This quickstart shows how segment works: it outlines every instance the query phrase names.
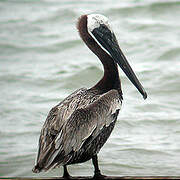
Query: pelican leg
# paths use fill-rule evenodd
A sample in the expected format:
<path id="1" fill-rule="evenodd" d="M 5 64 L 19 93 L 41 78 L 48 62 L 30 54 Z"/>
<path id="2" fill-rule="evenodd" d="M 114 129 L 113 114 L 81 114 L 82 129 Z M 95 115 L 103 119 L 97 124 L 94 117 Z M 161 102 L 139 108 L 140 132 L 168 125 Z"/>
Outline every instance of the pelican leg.
<path id="1" fill-rule="evenodd" d="M 94 167 L 95 172 L 94 170 L 94 175 L 93 179 L 102 179 L 106 177 L 107 176 L 102 175 L 99 168 L 98 163 L 98 159 L 97 155 L 96 155 L 92 157 L 92 160 Z"/>
<path id="2" fill-rule="evenodd" d="M 67 179 L 71 179 L 71 177 L 69 173 L 68 174 L 67 166 L 65 165 L 63 166 L 64 170 L 63 178 Z"/>

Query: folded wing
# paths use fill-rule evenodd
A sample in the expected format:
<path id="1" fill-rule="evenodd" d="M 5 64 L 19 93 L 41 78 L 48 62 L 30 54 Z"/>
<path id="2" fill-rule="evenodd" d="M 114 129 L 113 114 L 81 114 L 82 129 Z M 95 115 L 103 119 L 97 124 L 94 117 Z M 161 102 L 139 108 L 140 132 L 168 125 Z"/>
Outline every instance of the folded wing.
<path id="1" fill-rule="evenodd" d="M 57 118 L 58 116 L 59 121 L 53 120 L 46 120 L 45 124 L 42 130 L 39 143 L 39 151 L 36 165 L 33 172 L 38 172 L 43 169 L 46 170 L 57 165 L 63 165 L 67 163 L 71 160 L 72 156 L 71 156 L 74 152 L 78 152 L 80 150 L 84 143 L 87 143 L 87 138 L 89 144 L 98 136 L 101 131 L 103 127 L 109 126 L 114 120 L 113 115 L 116 111 L 120 109 L 121 105 L 121 100 L 117 90 L 111 90 L 106 93 L 101 95 L 93 96 L 90 98 L 86 98 L 90 100 L 88 102 L 86 99 L 87 104 L 83 106 L 82 100 L 87 94 L 86 90 L 82 90 L 81 97 L 79 102 L 81 105 L 77 105 L 78 103 L 77 101 L 74 101 L 75 105 L 72 106 L 77 106 L 74 111 L 68 114 L 66 111 L 66 120 L 60 119 L 59 114 L 57 107 L 54 111 L 50 112 L 52 117 Z M 58 123 L 58 129 L 53 126 L 52 123 Z M 57 156 L 60 156 L 61 162 L 56 161 Z M 90 140 L 88 139 L 91 135 Z"/>

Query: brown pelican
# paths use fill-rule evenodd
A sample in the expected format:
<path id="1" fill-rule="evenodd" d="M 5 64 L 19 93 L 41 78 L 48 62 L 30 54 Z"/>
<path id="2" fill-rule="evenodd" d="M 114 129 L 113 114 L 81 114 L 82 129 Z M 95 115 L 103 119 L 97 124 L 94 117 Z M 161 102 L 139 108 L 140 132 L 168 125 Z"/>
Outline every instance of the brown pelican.
<path id="1" fill-rule="evenodd" d="M 100 60 L 104 68 L 104 75 L 100 81 L 90 89 L 82 88 L 74 92 L 57 105 L 51 109 L 42 128 L 39 140 L 39 147 L 36 164 L 32 172 L 38 173 L 45 169 L 45 171 L 58 166 L 64 166 L 64 178 L 71 178 L 67 170 L 67 165 L 84 162 L 91 159 L 94 166 L 94 178 L 104 178 L 99 169 L 97 155 L 100 150 L 107 140 L 113 129 L 117 119 L 123 98 L 117 65 L 119 65 L 129 79 L 146 100 L 147 95 L 144 89 L 140 83 L 121 50 L 106 17 L 99 14 L 91 14 L 89 15 L 83 15 L 78 19 L 77 28 L 82 39 L 88 47 Z"/>

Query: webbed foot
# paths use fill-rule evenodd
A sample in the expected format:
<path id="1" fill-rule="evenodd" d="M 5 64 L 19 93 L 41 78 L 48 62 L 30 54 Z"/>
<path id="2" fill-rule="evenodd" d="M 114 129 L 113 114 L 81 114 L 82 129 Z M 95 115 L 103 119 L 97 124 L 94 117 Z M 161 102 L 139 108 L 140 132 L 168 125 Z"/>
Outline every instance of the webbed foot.
<path id="1" fill-rule="evenodd" d="M 66 179 L 72 179 L 72 175 L 71 177 L 69 173 L 68 173 L 66 165 L 62 166 L 64 167 L 64 171 L 63 178 Z"/>
<path id="2" fill-rule="evenodd" d="M 93 180 L 101 179 L 105 179 L 107 176 L 101 174 L 99 170 L 97 173 L 96 171 L 93 177 Z"/>

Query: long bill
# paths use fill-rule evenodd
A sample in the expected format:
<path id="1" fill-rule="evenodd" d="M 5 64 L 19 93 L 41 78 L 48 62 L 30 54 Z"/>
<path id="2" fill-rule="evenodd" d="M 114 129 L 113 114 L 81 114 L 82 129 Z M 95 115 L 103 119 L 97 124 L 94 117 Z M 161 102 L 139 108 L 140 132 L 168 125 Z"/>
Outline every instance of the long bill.
<path id="1" fill-rule="evenodd" d="M 134 72 L 131 67 L 126 58 L 122 52 L 119 46 L 115 36 L 114 33 L 105 25 L 103 24 L 96 28 L 91 32 L 92 34 L 96 39 L 103 47 L 112 57 L 115 62 L 119 65 L 129 79 L 134 85 L 142 95 L 145 100 L 147 98 L 147 94 L 145 90 L 137 78 Z"/>

